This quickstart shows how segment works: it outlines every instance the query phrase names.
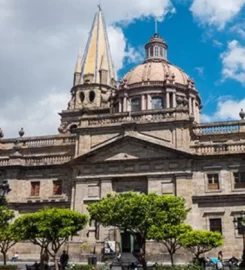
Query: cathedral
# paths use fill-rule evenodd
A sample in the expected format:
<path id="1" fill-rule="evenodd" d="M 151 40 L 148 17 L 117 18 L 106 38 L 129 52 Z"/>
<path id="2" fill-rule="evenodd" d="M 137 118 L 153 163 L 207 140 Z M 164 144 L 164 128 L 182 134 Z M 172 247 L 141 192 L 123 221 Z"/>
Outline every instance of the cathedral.
<path id="1" fill-rule="evenodd" d="M 86 207 L 88 203 L 98 201 L 108 193 L 132 191 L 148 193 L 171 194 L 184 197 L 187 205 L 191 210 L 186 221 L 195 228 L 221 232 L 225 240 L 222 249 L 226 257 L 241 256 L 243 245 L 243 229 L 234 229 L 233 218 L 239 218 L 241 210 L 245 210 L 245 161 L 244 157 L 245 143 L 245 113 L 241 111 L 237 121 L 206 123 L 200 123 L 201 99 L 194 82 L 183 70 L 170 62 L 167 55 L 168 49 L 167 42 L 155 32 L 145 45 L 145 61 L 134 67 L 118 81 L 111 54 L 103 12 L 100 7 L 94 18 L 88 40 L 82 56 L 78 56 L 67 108 L 60 112 L 61 121 L 56 135 L 29 137 L 24 137 L 24 131 L 20 130 L 18 138 L 5 139 L 1 130 L 0 135 L 0 182 L 7 179 L 11 189 L 7 196 L 9 207 L 15 211 L 17 217 L 25 213 L 34 212 L 43 207 L 65 207 L 87 214 Z M 131 236 L 114 228 L 103 228 L 91 220 L 86 228 L 67 242 L 71 256 L 79 259 L 82 243 L 90 243 L 99 256 L 106 241 L 114 241 L 120 244 L 122 252 L 133 252 L 137 250 L 137 244 Z M 39 251 L 29 243 L 22 243 L 13 248 L 20 253 L 22 258 L 33 258 Z M 161 252 L 150 240 L 148 244 L 149 256 Z"/>

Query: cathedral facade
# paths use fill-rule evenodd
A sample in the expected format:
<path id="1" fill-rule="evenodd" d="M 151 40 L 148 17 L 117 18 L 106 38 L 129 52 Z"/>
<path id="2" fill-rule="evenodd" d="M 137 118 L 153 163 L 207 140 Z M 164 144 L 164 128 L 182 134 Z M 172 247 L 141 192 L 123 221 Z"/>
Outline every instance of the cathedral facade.
<path id="1" fill-rule="evenodd" d="M 239 217 L 240 211 L 245 210 L 245 129 L 244 112 L 240 113 L 240 120 L 226 122 L 200 123 L 201 99 L 193 81 L 183 70 L 170 63 L 167 57 L 168 44 L 156 33 L 149 40 L 145 46 L 145 61 L 131 70 L 118 82 L 111 55 L 103 13 L 100 9 L 96 14 L 83 56 L 79 56 L 77 60 L 70 100 L 67 108 L 60 113 L 61 123 L 55 136 L 25 137 L 22 129 L 18 138 L 4 139 L 1 131 L 0 148 L 0 181 L 8 179 L 11 190 L 8 195 L 9 206 L 15 210 L 17 216 L 29 212 L 33 212 L 45 206 L 56 207 L 65 207 L 85 213 L 87 204 L 99 200 L 108 193 L 131 191 L 162 194 L 172 194 L 185 197 L 187 207 L 191 208 L 187 221 L 195 229 L 202 229 L 221 232 L 225 239 L 223 250 L 225 256 L 240 256 L 242 251 L 242 230 L 235 231 L 232 218 Z M 91 221 L 83 231 L 68 242 L 72 255 L 77 256 L 82 252 L 78 248 L 85 242 L 92 243 L 99 254 L 105 241 L 115 241 L 120 243 L 123 252 L 132 252 L 137 248 L 130 236 L 119 232 L 113 228 L 103 228 Z M 26 243 L 18 246 L 18 251 L 27 257 L 36 252 L 30 244 Z M 152 252 L 159 252 L 150 242 Z"/>

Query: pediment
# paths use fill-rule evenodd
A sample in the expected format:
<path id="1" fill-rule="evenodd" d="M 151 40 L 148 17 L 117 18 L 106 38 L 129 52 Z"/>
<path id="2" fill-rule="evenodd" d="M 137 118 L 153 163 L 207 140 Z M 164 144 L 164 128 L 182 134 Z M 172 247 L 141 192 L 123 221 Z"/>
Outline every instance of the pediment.
<path id="1" fill-rule="evenodd" d="M 144 140 L 138 139 L 133 137 L 127 136 L 114 141 L 94 150 L 91 151 L 79 157 L 72 161 L 72 163 L 89 162 L 94 163 L 115 161 L 136 160 L 168 159 L 176 159 L 181 157 L 185 157 L 191 154 L 171 148 L 170 147 L 157 144 Z"/>

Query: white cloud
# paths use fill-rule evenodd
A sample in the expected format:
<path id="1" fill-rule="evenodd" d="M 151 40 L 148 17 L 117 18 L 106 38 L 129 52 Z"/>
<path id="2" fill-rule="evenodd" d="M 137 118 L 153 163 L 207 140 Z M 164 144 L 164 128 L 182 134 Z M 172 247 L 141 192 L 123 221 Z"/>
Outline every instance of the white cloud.
<path id="1" fill-rule="evenodd" d="M 70 91 L 72 84 L 74 67 L 79 47 L 84 48 L 96 9 L 96 1 L 64 0 L 51 0 L 34 1 L 24 0 L 20 1 L 12 0 L 0 0 L 0 33 L 1 39 L 0 62 L 0 125 L 4 130 L 6 137 L 16 136 L 21 124 L 29 135 L 34 135 L 56 133 L 59 125 L 59 117 L 56 113 L 66 108 L 65 104 L 70 100 L 65 98 Z M 117 69 L 122 68 L 124 61 L 132 62 L 141 60 L 140 52 L 128 44 L 126 37 L 117 23 L 130 23 L 137 19 L 153 16 L 158 17 L 160 21 L 168 12 L 175 12 L 170 0 L 126 0 L 122 1 L 108 0 L 103 0 L 103 11 L 109 27 L 108 31 L 111 44 L 112 55 Z"/>
<path id="2" fill-rule="evenodd" d="M 244 22 L 242 23 L 238 23 L 231 27 L 230 30 L 231 32 L 236 33 L 237 33 L 240 38 L 245 39 L 245 24 Z"/>
<path id="3" fill-rule="evenodd" d="M 197 72 L 200 77 L 203 77 L 204 73 L 204 67 L 200 67 L 202 66 L 198 67 L 195 67 L 196 72 Z"/>
<path id="4" fill-rule="evenodd" d="M 236 80 L 240 83 L 245 84 L 245 47 L 241 46 L 241 44 L 236 40 L 234 40 L 230 42 L 229 41 L 227 50 L 221 54 L 222 66 L 222 71 L 223 79 L 228 79 L 228 78 Z"/>
<path id="5" fill-rule="evenodd" d="M 213 45 L 218 48 L 221 48 L 223 45 L 223 43 L 218 40 L 214 39 L 213 41 Z"/>
<path id="6" fill-rule="evenodd" d="M 238 120 L 240 119 L 239 114 L 242 108 L 245 112 L 245 99 L 238 100 L 230 98 L 224 97 L 218 100 L 217 108 L 213 115 L 209 115 L 203 114 L 201 118 L 202 118 L 202 122 L 222 121 L 227 120 Z"/>
<path id="7" fill-rule="evenodd" d="M 220 29 L 224 28 L 224 26 L 240 12 L 245 3 L 245 0 L 193 0 L 193 2 L 190 9 L 194 16 L 196 18 L 201 22 L 199 23 L 206 24 L 216 26 Z"/>

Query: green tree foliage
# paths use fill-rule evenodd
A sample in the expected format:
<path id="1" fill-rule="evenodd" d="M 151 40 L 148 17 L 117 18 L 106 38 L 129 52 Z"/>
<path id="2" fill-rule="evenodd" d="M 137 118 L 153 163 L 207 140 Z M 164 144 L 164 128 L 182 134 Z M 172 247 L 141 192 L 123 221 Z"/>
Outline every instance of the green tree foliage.
<path id="1" fill-rule="evenodd" d="M 77 232 L 84 228 L 89 218 L 86 215 L 67 209 L 49 208 L 51 209 L 47 209 L 43 209 L 35 213 L 26 214 L 17 219 L 15 223 L 16 227 L 15 229 L 18 234 L 22 240 L 28 240 L 34 244 L 41 247 L 41 252 L 40 257 L 42 263 L 44 258 L 48 254 L 57 262 L 57 254 L 63 244 L 67 241 L 69 236 L 73 236 L 77 234 Z"/>
<path id="2" fill-rule="evenodd" d="M 4 266 L 5 264 L 6 266 L 6 256 L 8 251 L 11 247 L 15 245 L 18 240 L 18 238 L 13 229 L 14 229 L 14 224 L 10 224 L 11 221 L 14 217 L 14 213 L 11 209 L 10 211 L 6 206 L 0 206 L 0 251 L 3 255 Z"/>
<path id="3" fill-rule="evenodd" d="M 189 251 L 193 253 L 196 259 L 199 259 L 200 255 L 211 250 L 211 249 L 216 248 L 222 245 L 224 240 L 222 235 L 218 232 L 214 232 L 202 230 L 193 230 L 182 235 L 179 240 L 181 245 Z"/>
<path id="4" fill-rule="evenodd" d="M 166 248 L 167 249 L 170 256 L 171 264 L 174 265 L 174 255 L 179 248 L 180 250 L 181 244 L 180 246 L 179 238 L 184 234 L 192 230 L 192 226 L 181 223 L 177 224 L 166 223 L 159 227 L 158 227 L 154 225 L 151 228 L 148 236 L 152 239 L 153 239 L 163 244 Z M 183 211 L 185 211 L 184 204 L 183 206 Z M 183 222 L 184 220 L 180 221 Z"/>
<path id="5" fill-rule="evenodd" d="M 170 195 L 158 196 L 155 194 L 141 194 L 133 192 L 128 192 L 126 193 L 121 193 L 112 195 L 110 194 L 98 202 L 93 203 L 88 206 L 88 210 L 92 219 L 95 220 L 104 226 L 112 226 L 117 227 L 121 230 L 129 232 L 136 237 L 141 250 L 143 267 L 146 269 L 145 254 L 145 249 L 146 239 L 148 239 L 150 230 L 153 225 L 159 228 L 166 223 L 175 225 L 178 224 L 185 219 L 188 211 L 185 207 L 185 202 L 183 198 Z"/>

